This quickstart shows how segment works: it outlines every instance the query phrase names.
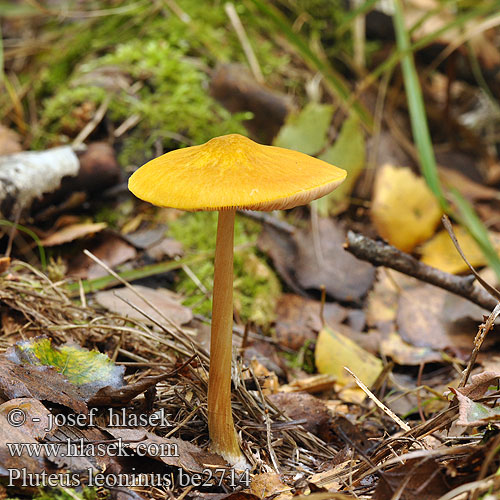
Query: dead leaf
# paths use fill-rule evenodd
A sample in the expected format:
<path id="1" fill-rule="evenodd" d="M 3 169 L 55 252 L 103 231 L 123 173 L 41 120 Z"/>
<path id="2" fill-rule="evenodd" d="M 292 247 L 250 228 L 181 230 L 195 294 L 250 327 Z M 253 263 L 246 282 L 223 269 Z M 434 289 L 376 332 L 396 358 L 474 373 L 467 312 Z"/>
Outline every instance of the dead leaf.
<path id="1" fill-rule="evenodd" d="M 250 492 L 254 494 L 260 499 L 272 497 L 275 500 L 283 500 L 292 498 L 291 487 L 283 483 L 279 474 L 273 473 L 262 473 L 253 475 L 250 486 Z"/>
<path id="2" fill-rule="evenodd" d="M 469 383 L 465 387 L 459 388 L 456 390 L 465 396 L 475 400 L 484 396 L 491 385 L 496 385 L 496 381 L 500 378 L 500 372 L 494 371 L 486 371 L 472 376 Z"/>
<path id="3" fill-rule="evenodd" d="M 320 399 L 307 393 L 293 392 L 284 393 L 284 391 L 279 393 L 270 395 L 268 398 L 275 406 L 287 416 L 293 420 L 305 420 L 302 426 L 308 431 L 328 441 L 329 433 L 329 424 L 331 420 L 331 416 L 327 408 Z"/>
<path id="4" fill-rule="evenodd" d="M 287 384 L 279 387 L 279 392 L 303 392 L 314 393 L 321 392 L 333 388 L 336 379 L 334 376 L 327 374 L 316 374 L 309 377 L 294 380 Z"/>
<path id="5" fill-rule="evenodd" d="M 407 167 L 397 167 L 387 164 L 378 171 L 374 186 L 374 191 L 371 212 L 372 220 L 380 235 L 391 244 L 403 251 L 410 252 L 418 244 L 428 239 L 433 233 L 440 220 L 441 210 L 435 197 L 427 186 L 423 178 L 417 176 Z"/>
<path id="6" fill-rule="evenodd" d="M 56 246 L 76 240 L 103 230 L 108 225 L 102 221 L 98 223 L 82 223 L 69 225 L 53 233 L 49 236 L 43 239 L 41 242 L 44 246 Z"/>
<path id="7" fill-rule="evenodd" d="M 150 257 L 157 261 L 161 261 L 166 257 L 171 259 L 180 256 L 184 255 L 184 249 L 182 243 L 174 239 L 170 238 L 166 238 L 161 241 L 148 248 L 147 253 Z"/>
<path id="8" fill-rule="evenodd" d="M 22 148 L 20 142 L 20 137 L 17 133 L 1 124 L 0 125 L 0 155 L 8 155 L 22 151 Z"/>
<path id="9" fill-rule="evenodd" d="M 143 229 L 130 233 L 123 235 L 123 237 L 127 242 L 131 244 L 137 248 L 142 250 L 151 248 L 154 245 L 158 244 L 165 238 L 165 234 L 167 230 L 167 226 L 162 226 L 151 229 Z"/>
<path id="10" fill-rule="evenodd" d="M 14 427 L 10 425 L 6 417 L 0 413 L 0 476 L 9 476 L 9 469 L 25 469 L 29 473 L 40 473 L 46 469 L 47 465 L 45 461 L 43 452 L 38 456 L 31 456 L 26 453 L 22 454 L 22 456 L 18 456 L 10 451 L 7 445 L 9 443 L 31 443 L 35 444 L 38 442 L 28 434 L 23 432 L 21 427 Z"/>
<path id="11" fill-rule="evenodd" d="M 122 287 L 111 290 L 101 291 L 95 294 L 96 301 L 103 307 L 115 313 L 148 323 L 152 323 L 156 322 L 162 324 L 165 322 L 162 316 L 135 294 L 132 290 L 127 287 Z M 175 323 L 180 325 L 188 323 L 192 320 L 193 314 L 191 310 L 181 304 L 181 297 L 173 292 L 163 289 L 154 289 L 136 284 L 135 289 L 157 308 L 163 315 Z M 137 310 L 126 302 L 134 304 L 152 318 L 151 320 L 147 318 Z"/>
<path id="12" fill-rule="evenodd" d="M 87 413 L 87 408 L 83 396 L 77 387 L 69 382 L 59 373 L 54 368 L 43 366 L 23 365 L 14 363 L 3 356 L 0 359 L 0 395 L 6 399 L 19 398 L 25 397 L 49 401 L 63 405 L 72 409 L 78 413 Z"/>
<path id="13" fill-rule="evenodd" d="M 316 339 L 317 333 L 322 329 L 322 324 L 320 316 L 321 312 L 321 302 L 305 298 L 298 295 L 290 294 L 282 294 L 278 300 L 276 311 L 276 319 L 275 323 L 276 337 L 280 345 L 288 347 L 294 350 L 300 349 L 307 340 L 311 341 Z M 330 324 L 340 323 L 346 318 L 346 310 L 341 306 L 335 303 L 326 303 L 324 309 L 324 317 L 326 322 Z"/>
<path id="14" fill-rule="evenodd" d="M 137 253 L 134 247 L 125 241 L 119 236 L 107 231 L 98 235 L 88 246 L 89 251 L 101 260 L 107 265 L 112 268 L 135 258 Z M 68 275 L 75 278 L 88 279 L 95 278 L 107 275 L 108 273 L 103 267 L 96 263 L 86 255 L 81 253 L 69 263 Z"/>
<path id="15" fill-rule="evenodd" d="M 128 403 L 138 395 L 143 393 L 160 382 L 172 376 L 168 373 L 160 375 L 145 377 L 135 383 L 129 384 L 119 388 L 108 386 L 101 388 L 96 394 L 92 396 L 88 402 L 89 406 L 122 406 Z"/>
<path id="16" fill-rule="evenodd" d="M 114 437 L 123 439 L 127 447 L 134 450 L 141 446 L 141 453 L 152 449 L 154 445 L 159 445 L 159 449 L 163 456 L 152 454 L 151 458 L 158 460 L 170 466 L 180 467 L 189 472 L 203 472 L 209 466 L 214 466 L 225 467 L 226 463 L 222 458 L 213 453 L 207 452 L 189 442 L 176 438 L 163 438 L 156 435 L 141 428 L 128 429 L 109 427 L 105 429 Z"/>
<path id="17" fill-rule="evenodd" d="M 383 370 L 383 366 L 382 361 L 361 347 L 355 342 L 349 338 L 330 328 L 326 327 L 320 331 L 316 344 L 315 355 L 316 366 L 319 373 L 324 373 L 333 375 L 337 378 L 337 383 L 342 387 L 356 387 L 355 392 L 351 394 L 351 402 L 353 397 L 358 401 L 363 400 L 365 396 L 361 389 L 358 389 L 352 378 L 343 368 L 346 367 L 353 371 L 362 382 L 369 387 L 373 384 Z"/>
<path id="18" fill-rule="evenodd" d="M 419 249 L 421 256 L 421 261 L 429 265 L 437 268 L 443 271 L 456 274 L 469 271 L 468 267 L 457 251 L 447 231 L 443 230 L 438 233 L 430 240 L 422 245 Z M 476 242 L 463 226 L 455 226 L 454 231 L 458 241 L 465 255 L 472 266 L 476 268 L 484 266 L 487 264 L 484 254 Z M 500 235 L 489 232 L 490 237 L 498 253 L 500 253 Z"/>
<path id="19" fill-rule="evenodd" d="M 491 407 L 481 403 L 476 402 L 464 395 L 458 390 L 451 388 L 449 389 L 457 396 L 459 407 L 459 417 L 455 424 L 466 427 L 469 426 L 481 426 L 486 425 L 491 422 L 495 422 L 500 420 L 500 407 Z"/>
<path id="20" fill-rule="evenodd" d="M 397 490 L 398 498 L 402 500 L 413 500 L 420 498 L 427 500 L 436 500 L 449 491 L 450 489 L 446 483 L 445 478 L 437 462 L 430 458 L 420 458 L 418 459 L 408 459 L 403 465 L 399 465 L 389 470 L 385 470 L 378 483 L 375 494 L 375 500 L 386 500 L 394 497 Z"/>
<path id="21" fill-rule="evenodd" d="M 405 279 L 404 291 L 400 294 L 397 316 L 397 326 L 401 338 L 412 345 L 420 347 L 427 347 L 437 350 L 450 349 L 457 355 L 465 357 L 470 351 L 477 328 L 487 311 L 465 299 L 450 293 L 440 288 L 411 279 Z"/>
<path id="22" fill-rule="evenodd" d="M 344 231 L 339 228 L 332 219 L 320 218 L 318 222 L 318 233 L 316 234 L 310 225 L 306 228 L 298 231 L 293 235 L 297 250 L 297 255 L 292 267 L 295 271 L 297 280 L 301 287 L 306 290 L 319 290 L 323 284 L 328 295 L 339 301 L 357 302 L 365 295 L 372 285 L 375 274 L 375 269 L 371 264 L 358 260 L 344 249 L 345 235 Z M 317 245 L 313 244 L 317 239 Z"/>
<path id="23" fill-rule="evenodd" d="M 0 414 L 7 418 L 12 411 L 20 417 L 25 420 L 22 426 L 22 431 L 34 439 L 45 439 L 50 422 L 49 418 L 50 412 L 39 400 L 31 398 L 15 398 L 0 405 Z M 56 430 L 57 426 L 55 425 L 51 433 Z"/>
<path id="24" fill-rule="evenodd" d="M 443 361 L 443 354 L 428 347 L 416 347 L 404 341 L 399 334 L 393 331 L 383 338 L 380 345 L 380 353 L 384 356 L 392 358 L 394 362 L 400 365 L 417 366 L 426 363 L 439 362 Z"/>
<path id="25" fill-rule="evenodd" d="M 484 200 L 498 200 L 500 196 L 499 190 L 475 182 L 468 177 L 456 170 L 440 166 L 439 169 L 439 177 L 446 187 L 456 189 L 467 199 L 472 202 Z M 467 162 L 472 159 L 467 158 Z"/>

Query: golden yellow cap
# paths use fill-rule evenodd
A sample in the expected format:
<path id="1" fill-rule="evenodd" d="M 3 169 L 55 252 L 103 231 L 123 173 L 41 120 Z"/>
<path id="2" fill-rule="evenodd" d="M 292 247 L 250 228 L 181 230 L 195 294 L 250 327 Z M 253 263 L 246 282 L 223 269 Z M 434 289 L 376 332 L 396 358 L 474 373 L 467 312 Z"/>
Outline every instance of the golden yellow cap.
<path id="1" fill-rule="evenodd" d="M 191 211 L 235 209 L 246 209 L 267 211 L 290 208 L 308 203 L 329 193 L 345 179 L 347 172 L 321 160 L 299 152 L 278 147 L 261 145 L 241 135 L 232 134 L 212 139 L 204 144 L 171 151 L 147 163 L 136 171 L 129 179 L 129 190 L 139 198 L 156 205 Z"/>

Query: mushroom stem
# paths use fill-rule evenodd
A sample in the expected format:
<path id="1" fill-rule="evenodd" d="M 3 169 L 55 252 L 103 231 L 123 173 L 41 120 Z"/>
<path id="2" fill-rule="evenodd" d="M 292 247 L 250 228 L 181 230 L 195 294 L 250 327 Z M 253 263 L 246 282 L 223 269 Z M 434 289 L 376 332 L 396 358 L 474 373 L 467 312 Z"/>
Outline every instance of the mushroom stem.
<path id="1" fill-rule="evenodd" d="M 243 456 L 240 450 L 232 416 L 231 405 L 231 370 L 232 348 L 233 306 L 233 255 L 235 210 L 219 211 L 215 256 L 210 358 L 208 398 L 208 422 L 212 450 L 222 456 L 233 465 L 242 462 Z"/>

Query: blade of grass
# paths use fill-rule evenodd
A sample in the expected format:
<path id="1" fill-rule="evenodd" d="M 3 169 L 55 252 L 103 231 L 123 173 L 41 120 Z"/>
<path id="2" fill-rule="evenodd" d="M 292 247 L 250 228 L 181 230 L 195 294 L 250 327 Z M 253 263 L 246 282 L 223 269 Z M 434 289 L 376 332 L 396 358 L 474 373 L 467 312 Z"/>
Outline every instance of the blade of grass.
<path id="1" fill-rule="evenodd" d="M 397 50 L 401 53 L 401 65 L 405 87 L 413 135 L 418 151 L 422 173 L 430 188 L 437 198 L 444 212 L 451 212 L 450 206 L 444 196 L 438 175 L 437 166 L 427 121 L 422 93 L 418 76 L 410 48 L 409 36 L 405 26 L 401 0 L 394 0 L 395 11 L 393 19 L 396 35 Z M 454 215 L 463 224 L 480 247 L 487 260 L 489 265 L 500 278 L 500 259 L 489 238 L 487 230 L 473 209 L 457 190 L 453 190 L 451 194 L 460 213 Z"/>
<path id="2" fill-rule="evenodd" d="M 307 42 L 302 36 L 295 32 L 286 18 L 277 8 L 262 0 L 251 0 L 254 5 L 266 16 L 267 16 L 295 48 L 310 67 L 316 71 L 321 72 L 330 88 L 339 98 L 348 110 L 351 108 L 358 116 L 366 127 L 371 129 L 373 125 L 373 119 L 368 110 L 358 101 L 353 99 L 354 92 L 352 92 L 343 77 L 334 70 L 329 63 L 323 60 L 312 51 Z"/>
<path id="3" fill-rule="evenodd" d="M 190 265 L 199 261 L 213 256 L 213 252 L 205 252 L 192 255 L 176 260 L 149 265 L 136 269 L 122 271 L 117 273 L 122 278 L 129 282 L 135 280 L 149 277 L 181 268 L 184 265 Z M 117 285 L 119 281 L 111 275 L 105 276 L 88 280 L 81 281 L 84 293 L 91 293 Z M 79 295 L 80 291 L 80 282 L 75 282 L 67 285 L 66 287 L 69 293 L 70 297 L 75 297 Z"/>
<path id="4" fill-rule="evenodd" d="M 394 0 L 394 6 L 395 10 L 393 20 L 396 36 L 396 42 L 398 50 L 403 54 L 401 60 L 401 65 L 406 92 L 413 135 L 418 151 L 422 173 L 430 188 L 433 192 L 444 210 L 448 210 L 448 205 L 443 193 L 437 171 L 437 166 L 432 145 L 426 117 L 424 103 L 417 72 L 414 62 L 412 53 L 409 52 L 410 46 L 410 40 L 404 24 L 404 17 L 400 0 Z"/>
<path id="5" fill-rule="evenodd" d="M 14 227 L 16 229 L 25 233 L 31 237 L 34 241 L 38 248 L 39 253 L 40 257 L 40 262 L 43 269 L 47 268 L 46 267 L 46 257 L 45 250 L 43 246 L 39 237 L 30 229 L 19 224 L 15 223 L 5 220 L 0 220 L 0 226 Z"/>
<path id="6" fill-rule="evenodd" d="M 409 46 L 407 51 L 396 50 L 382 63 L 371 72 L 360 85 L 361 88 L 365 88 L 376 81 L 382 74 L 396 66 L 404 55 L 409 54 L 426 47 L 436 41 L 439 37 L 455 27 L 463 27 L 468 21 L 484 15 L 489 15 L 497 12 L 500 7 L 500 0 L 497 0 L 490 5 L 481 3 L 479 6 L 457 15 L 453 20 L 429 34 L 424 36 Z M 411 27 L 409 31 L 412 31 L 422 20 L 418 20 L 415 25 Z"/>
<path id="7" fill-rule="evenodd" d="M 458 190 L 453 189 L 449 192 L 459 211 L 460 221 L 467 229 L 473 237 L 481 249 L 487 260 L 489 265 L 495 272 L 498 277 L 500 277 L 500 259 L 497 252 L 492 244 L 487 230 L 483 223 L 479 218 L 474 209 L 466 199 L 461 194 Z"/>

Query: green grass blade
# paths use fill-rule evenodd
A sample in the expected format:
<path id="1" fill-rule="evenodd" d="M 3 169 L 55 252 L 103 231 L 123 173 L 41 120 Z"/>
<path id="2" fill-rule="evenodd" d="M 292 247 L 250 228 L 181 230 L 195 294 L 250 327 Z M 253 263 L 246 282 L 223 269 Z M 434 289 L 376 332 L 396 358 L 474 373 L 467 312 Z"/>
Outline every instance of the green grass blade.
<path id="1" fill-rule="evenodd" d="M 394 0 L 395 11 L 393 19 L 396 35 L 396 41 L 398 50 L 402 53 L 401 64 L 408 104 L 413 135 L 417 147 L 422 173 L 430 188 L 437 198 L 442 208 L 447 210 L 447 203 L 442 190 L 438 175 L 436 162 L 435 158 L 426 116 L 424 103 L 417 72 L 411 52 L 409 52 L 410 46 L 410 40 L 404 24 L 404 18 L 400 0 Z"/>
<path id="2" fill-rule="evenodd" d="M 418 76 L 412 55 L 408 33 L 405 28 L 401 0 L 394 0 L 395 10 L 393 20 L 396 33 L 396 41 L 398 50 L 401 54 L 401 64 L 414 140 L 417 147 L 422 173 L 430 188 L 438 199 L 443 210 L 449 213 L 450 208 L 444 196 L 438 175 L 437 166 L 427 121 L 422 93 Z M 453 190 L 451 194 L 459 210 L 458 218 L 478 244 L 486 258 L 489 265 L 500 278 L 500 259 L 489 238 L 487 230 L 473 209 L 457 190 Z"/>
<path id="3" fill-rule="evenodd" d="M 487 230 L 483 223 L 479 218 L 475 211 L 468 201 L 455 189 L 449 191 L 459 211 L 459 221 L 463 224 L 479 246 L 487 260 L 489 265 L 495 272 L 498 277 L 500 277 L 500 259 L 491 241 Z"/>
<path id="4" fill-rule="evenodd" d="M 14 223 L 6 220 L 0 220 L 0 226 L 14 227 L 14 228 L 25 233 L 31 237 L 37 245 L 40 257 L 41 266 L 44 270 L 46 267 L 46 257 L 45 250 L 43 246 L 39 237 L 30 229 L 19 224 Z"/>
<path id="5" fill-rule="evenodd" d="M 149 265 L 136 269 L 121 271 L 116 272 L 120 277 L 129 282 L 135 280 L 149 277 L 181 268 L 184 265 L 190 265 L 204 259 L 213 257 L 213 252 L 209 253 L 204 252 L 192 255 L 176 260 Z M 121 283 L 111 275 L 107 275 L 102 277 L 82 281 L 82 285 L 84 293 L 89 293 L 94 292 L 114 286 Z M 79 282 L 67 284 L 66 288 L 72 298 L 79 295 L 80 286 Z"/>

